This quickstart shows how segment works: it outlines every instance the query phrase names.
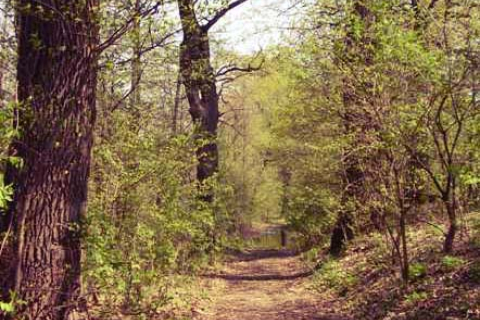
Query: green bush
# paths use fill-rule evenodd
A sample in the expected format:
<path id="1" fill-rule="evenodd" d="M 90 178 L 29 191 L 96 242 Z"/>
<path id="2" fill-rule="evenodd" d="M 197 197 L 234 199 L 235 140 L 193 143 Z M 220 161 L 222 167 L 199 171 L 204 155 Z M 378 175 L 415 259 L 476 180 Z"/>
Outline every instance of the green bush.
<path id="1" fill-rule="evenodd" d="M 101 303 L 100 318 L 111 319 L 111 313 L 122 312 L 144 314 L 157 311 L 171 302 L 178 283 L 172 282 L 170 274 L 193 274 L 206 263 L 218 242 L 213 243 L 213 234 L 218 232 L 218 226 L 223 210 L 215 203 L 207 205 L 200 197 L 200 190 L 191 176 L 196 164 L 194 149 L 188 136 L 178 136 L 170 140 L 146 129 L 140 136 L 126 124 L 130 118 L 115 114 L 109 127 L 110 135 L 95 147 L 91 181 L 88 218 L 84 223 L 84 244 L 86 252 L 83 269 L 83 277 L 86 287 L 96 294 Z"/>
<path id="2" fill-rule="evenodd" d="M 13 313 L 15 309 L 14 304 L 13 302 L 6 302 L 0 301 L 0 314 L 2 313 L 9 314 Z"/>
<path id="3" fill-rule="evenodd" d="M 325 288 L 332 289 L 340 295 L 345 295 L 350 288 L 356 284 L 358 280 L 356 276 L 343 269 L 340 262 L 333 260 L 325 262 L 315 275 L 315 281 L 317 285 L 317 290 L 324 290 Z"/>
<path id="4" fill-rule="evenodd" d="M 462 259 L 457 257 L 450 256 L 446 255 L 448 256 L 443 257 L 442 262 L 442 268 L 446 270 L 447 271 L 451 271 L 456 269 L 461 266 L 465 264 L 465 260 Z"/>
<path id="5" fill-rule="evenodd" d="M 8 186 L 4 185 L 4 178 L 3 174 L 0 174 L 0 209 L 8 207 L 7 206 L 8 202 L 12 200 L 13 189 L 12 186 Z"/>
<path id="6" fill-rule="evenodd" d="M 421 292 L 413 291 L 412 293 L 408 294 L 405 296 L 405 300 L 409 303 L 413 304 L 424 300 L 428 299 L 428 294 L 425 292 Z"/>
<path id="7" fill-rule="evenodd" d="M 421 263 L 414 263 L 410 265 L 409 271 L 409 275 L 410 279 L 415 280 L 417 280 L 426 276 L 427 274 L 427 268 L 425 264 Z"/>

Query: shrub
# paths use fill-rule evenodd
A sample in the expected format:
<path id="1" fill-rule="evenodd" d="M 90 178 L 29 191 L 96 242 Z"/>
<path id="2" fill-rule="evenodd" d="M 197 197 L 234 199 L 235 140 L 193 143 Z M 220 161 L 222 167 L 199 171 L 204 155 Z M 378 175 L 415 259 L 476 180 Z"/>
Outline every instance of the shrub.
<path id="1" fill-rule="evenodd" d="M 457 257 L 450 256 L 446 255 L 442 260 L 442 268 L 446 270 L 447 271 L 451 271 L 456 269 L 461 266 L 465 264 L 465 260 L 462 259 Z"/>
<path id="2" fill-rule="evenodd" d="M 427 274 L 427 268 L 425 264 L 421 263 L 414 263 L 410 265 L 409 271 L 409 275 L 410 279 L 415 280 L 417 280 L 426 276 Z"/>
<path id="3" fill-rule="evenodd" d="M 425 292 L 421 292 L 413 291 L 412 293 L 408 294 L 405 296 L 405 300 L 409 303 L 413 304 L 424 300 L 428 299 L 428 294 Z"/>
<path id="4" fill-rule="evenodd" d="M 351 286 L 354 286 L 358 280 L 356 276 L 343 269 L 341 264 L 337 261 L 331 260 L 324 263 L 317 273 L 315 279 L 318 286 L 317 290 L 322 290 L 325 288 L 332 289 L 340 295 L 345 295 Z"/>

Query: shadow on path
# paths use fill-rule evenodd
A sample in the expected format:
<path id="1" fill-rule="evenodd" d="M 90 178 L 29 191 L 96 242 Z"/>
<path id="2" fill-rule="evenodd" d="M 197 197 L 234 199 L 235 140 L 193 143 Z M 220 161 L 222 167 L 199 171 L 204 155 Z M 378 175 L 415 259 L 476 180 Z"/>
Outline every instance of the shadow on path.
<path id="1" fill-rule="evenodd" d="M 299 254 L 297 251 L 286 249 L 255 249 L 242 252 L 230 252 L 230 256 L 229 263 L 249 263 L 248 273 L 246 272 L 239 272 L 241 270 L 236 270 L 237 272 L 233 273 L 207 274 L 202 276 L 206 278 L 219 279 L 230 281 L 283 281 L 294 280 L 311 276 L 314 272 L 309 270 L 288 274 L 276 272 L 272 270 L 265 270 L 258 267 L 263 266 L 264 262 L 261 260 L 274 259 L 296 258 Z"/>
<path id="2" fill-rule="evenodd" d="M 297 250 L 283 249 L 255 249 L 253 250 L 244 251 L 244 252 L 236 250 L 229 250 L 228 254 L 229 253 L 232 261 L 247 262 L 258 260 L 276 258 L 283 258 L 294 257 L 300 254 Z"/>
<path id="3" fill-rule="evenodd" d="M 270 274 L 260 275 L 246 275 L 242 274 L 238 275 L 228 274 L 219 274 L 203 275 L 207 278 L 220 279 L 231 281 L 282 281 L 295 280 L 301 278 L 308 277 L 313 275 L 313 271 L 305 271 L 307 272 L 302 272 L 289 275 Z"/>
<path id="4" fill-rule="evenodd" d="M 329 307 L 322 304 L 317 293 L 309 289 L 311 281 L 308 277 L 314 273 L 307 268 L 298 251 L 284 249 L 269 249 L 263 248 L 250 250 L 243 252 L 230 252 L 226 263 L 221 266 L 219 270 L 214 273 L 204 275 L 206 282 L 212 286 L 212 304 L 205 310 L 209 310 L 195 320 L 331 320 L 353 320 L 346 316 L 336 314 Z"/>

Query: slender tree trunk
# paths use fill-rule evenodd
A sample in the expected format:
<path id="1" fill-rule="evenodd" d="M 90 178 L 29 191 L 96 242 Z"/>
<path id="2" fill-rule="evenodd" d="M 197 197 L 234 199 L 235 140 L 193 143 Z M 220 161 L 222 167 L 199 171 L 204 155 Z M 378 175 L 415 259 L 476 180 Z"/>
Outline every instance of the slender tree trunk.
<path id="1" fill-rule="evenodd" d="M 457 220 L 456 205 L 455 198 L 453 195 L 450 200 L 444 201 L 445 206 L 447 210 L 447 214 L 449 219 L 449 223 L 448 230 L 445 236 L 444 245 L 443 249 L 445 253 L 452 253 L 456 234 L 458 230 Z"/>
<path id="2" fill-rule="evenodd" d="M 141 28 L 140 19 L 135 19 L 133 22 L 131 35 L 132 39 L 131 82 L 131 94 L 129 98 L 130 124 L 131 132 L 138 135 L 141 129 L 142 108 L 141 89 L 142 65 L 141 57 L 142 55 L 141 49 L 142 45 L 141 40 Z M 134 293 L 139 293 L 136 289 L 136 285 L 133 278 L 134 273 L 131 261 L 131 252 L 128 250 L 124 250 L 124 260 L 129 262 L 126 266 L 127 271 L 125 277 L 125 285 L 123 306 L 124 310 L 131 310 L 135 303 L 136 298 Z M 122 218 L 120 223 L 123 223 L 123 221 L 129 213 L 135 212 L 134 204 L 128 200 L 127 192 L 136 192 L 136 187 L 133 186 L 126 190 L 125 198 L 122 199 L 122 205 L 119 214 Z M 140 165 L 138 159 L 133 158 L 134 161 L 128 166 L 130 170 L 137 171 Z M 140 0 L 135 0 L 135 5 L 134 10 L 136 14 L 140 14 L 141 10 L 140 5 Z M 131 248 L 134 253 L 136 248 Z M 138 219 L 135 225 L 138 226 Z"/>
<path id="3" fill-rule="evenodd" d="M 13 142 L 12 148 L 23 161 L 23 167 L 19 171 L 11 168 L 9 174 L 15 186 L 14 202 L 10 205 L 13 215 L 15 260 L 9 289 L 14 290 L 18 299 L 25 301 L 25 305 L 20 305 L 20 313 L 25 319 L 60 320 L 68 319 L 78 307 L 78 300 L 80 292 L 80 223 L 86 209 L 87 197 L 87 182 L 89 173 L 95 116 L 96 59 L 93 49 L 97 46 L 98 32 L 93 11 L 97 6 L 96 1 L 66 0 L 45 0 L 41 2 L 30 0 L 19 0 L 17 5 L 18 27 L 18 96 L 21 107 L 17 110 L 21 137 Z"/>
<path id="4" fill-rule="evenodd" d="M 132 41 L 133 45 L 132 50 L 131 75 L 131 85 L 132 91 L 130 96 L 129 107 L 132 113 L 132 127 L 137 133 L 140 129 L 141 107 L 141 85 L 140 85 L 142 73 L 141 50 L 141 30 L 140 19 L 134 19 L 131 36 L 133 37 Z M 134 9 L 136 13 L 140 14 L 141 10 L 140 5 L 140 0 L 136 0 Z"/>
<path id="5" fill-rule="evenodd" d="M 402 250 L 399 254 L 401 258 L 401 264 L 402 278 L 404 285 L 408 285 L 409 277 L 409 270 L 410 268 L 408 251 L 407 230 L 407 208 L 405 205 L 405 193 L 400 188 L 402 187 L 398 180 L 399 180 L 398 173 L 396 173 L 397 187 L 398 188 L 397 192 L 399 193 L 398 199 L 399 203 L 400 214 L 399 221 L 399 239 L 401 243 Z"/>
<path id="6" fill-rule="evenodd" d="M 174 136 L 176 136 L 178 132 L 178 131 L 179 109 L 181 100 L 181 86 L 182 82 L 181 79 L 181 75 L 179 72 L 177 79 L 175 95 L 174 106 L 172 118 L 172 132 Z"/>

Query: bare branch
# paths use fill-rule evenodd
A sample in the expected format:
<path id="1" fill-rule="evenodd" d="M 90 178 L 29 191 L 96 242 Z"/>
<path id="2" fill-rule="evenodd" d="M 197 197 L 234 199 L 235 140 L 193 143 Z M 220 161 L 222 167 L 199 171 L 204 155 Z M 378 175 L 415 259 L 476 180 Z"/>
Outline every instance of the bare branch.
<path id="1" fill-rule="evenodd" d="M 219 77 L 224 76 L 232 72 L 237 72 L 248 73 L 257 71 L 261 70 L 265 62 L 264 58 L 262 60 L 258 66 L 253 66 L 249 63 L 246 67 L 230 66 L 225 66 L 223 67 L 217 72 L 216 77 Z"/>
<path id="2" fill-rule="evenodd" d="M 113 112 L 119 108 L 125 100 L 131 96 L 135 91 L 139 85 L 140 84 L 143 72 L 143 70 L 142 70 L 138 77 L 135 80 L 132 85 L 128 92 L 120 98 L 120 99 L 116 101 L 110 109 L 110 112 Z"/>
<path id="3" fill-rule="evenodd" d="M 230 127 L 239 135 L 243 137 L 245 137 L 244 133 L 240 132 L 240 130 L 233 125 L 225 121 L 220 119 L 219 122 L 222 124 L 226 125 Z"/>
<path id="4" fill-rule="evenodd" d="M 158 40 L 154 42 L 151 43 L 148 47 L 144 47 L 140 50 L 139 55 L 142 56 L 145 54 L 158 48 L 162 48 L 172 44 L 175 42 L 166 42 L 180 32 L 180 30 L 176 30 L 172 32 L 167 34 Z M 132 62 L 133 58 L 130 58 L 122 60 L 115 62 L 116 66 L 127 64 Z M 99 67 L 101 68 L 105 67 L 105 63 Z"/>
<path id="5" fill-rule="evenodd" d="M 98 53 L 100 53 L 112 45 L 122 37 L 126 33 L 130 30 L 134 23 L 138 19 L 142 19 L 156 12 L 162 3 L 163 2 L 159 1 L 154 5 L 146 10 L 142 12 L 138 11 L 129 18 L 121 27 L 116 30 L 102 43 L 94 50 Z"/>
<path id="6" fill-rule="evenodd" d="M 212 27 L 226 14 L 231 10 L 242 4 L 248 0 L 236 0 L 220 10 L 204 25 L 202 27 L 203 31 L 207 31 Z"/>

